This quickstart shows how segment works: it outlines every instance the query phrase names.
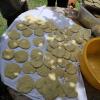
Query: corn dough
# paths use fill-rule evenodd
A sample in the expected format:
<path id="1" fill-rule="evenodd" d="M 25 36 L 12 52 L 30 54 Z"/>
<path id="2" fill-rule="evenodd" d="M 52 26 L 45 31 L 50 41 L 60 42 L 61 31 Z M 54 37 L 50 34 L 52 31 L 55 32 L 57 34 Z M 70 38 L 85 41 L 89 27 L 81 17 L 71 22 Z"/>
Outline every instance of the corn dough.
<path id="1" fill-rule="evenodd" d="M 66 50 L 64 56 L 63 57 L 68 60 L 70 59 L 70 57 L 71 53 Z"/>
<path id="2" fill-rule="evenodd" d="M 15 54 L 15 58 L 16 62 L 21 63 L 23 63 L 28 60 L 28 53 L 26 51 L 22 50 L 18 51 L 16 51 Z"/>
<path id="3" fill-rule="evenodd" d="M 60 33 L 56 33 L 55 39 L 59 42 L 64 41 L 64 35 L 63 35 Z"/>
<path id="4" fill-rule="evenodd" d="M 8 43 L 9 48 L 14 49 L 18 47 L 19 43 L 19 41 L 17 40 L 9 40 Z"/>
<path id="5" fill-rule="evenodd" d="M 12 30 L 12 31 L 8 33 L 9 38 L 13 40 L 16 40 L 20 38 L 20 33 L 15 30 Z"/>
<path id="6" fill-rule="evenodd" d="M 38 37 L 34 39 L 33 40 L 33 44 L 38 47 L 39 47 L 43 46 L 45 41 L 44 38 Z"/>
<path id="7" fill-rule="evenodd" d="M 44 63 L 47 67 L 51 69 L 56 67 L 57 63 L 56 61 L 57 61 L 56 57 L 54 57 L 51 53 L 47 52 L 45 52 L 44 57 Z"/>
<path id="8" fill-rule="evenodd" d="M 76 66 L 72 65 L 74 64 L 68 64 L 70 65 L 66 65 L 68 66 L 67 73 L 70 74 L 76 74 L 77 73 L 77 69 Z"/>
<path id="9" fill-rule="evenodd" d="M 21 22 L 22 23 L 17 23 L 16 26 L 17 29 L 22 31 L 23 30 L 24 30 L 28 27 L 25 25 Z"/>
<path id="10" fill-rule="evenodd" d="M 30 76 L 28 75 L 24 75 L 24 76 L 17 80 L 17 83 L 16 88 L 18 92 L 23 93 L 27 93 L 31 92 L 33 88 L 33 84 L 34 82 Z"/>
<path id="11" fill-rule="evenodd" d="M 38 36 L 43 36 L 44 34 L 43 30 L 39 28 L 40 29 L 36 29 L 34 30 L 34 34 Z"/>
<path id="12" fill-rule="evenodd" d="M 45 77 L 48 76 L 48 75 L 50 71 L 50 69 L 48 69 L 44 64 L 43 66 L 37 69 L 37 73 L 41 76 Z"/>
<path id="13" fill-rule="evenodd" d="M 57 57 L 63 57 L 65 53 L 65 49 L 63 47 L 59 47 L 57 48 L 56 48 L 52 50 L 52 54 Z"/>
<path id="14" fill-rule="evenodd" d="M 31 58 L 34 60 L 39 60 L 43 59 L 43 53 L 40 49 L 36 48 L 34 48 L 31 53 Z"/>
<path id="15" fill-rule="evenodd" d="M 24 30 L 23 29 L 22 33 L 24 37 L 30 37 L 33 33 L 33 31 L 29 28 L 28 28 Z"/>
<path id="16" fill-rule="evenodd" d="M 69 61 L 63 58 L 58 58 L 57 60 L 57 64 L 61 67 L 67 68 L 66 67 L 69 63 Z"/>
<path id="17" fill-rule="evenodd" d="M 7 64 L 4 72 L 5 76 L 11 79 L 13 79 L 17 77 L 21 71 L 21 70 L 20 66 L 14 63 L 10 63 L 8 64 Z"/>
<path id="18" fill-rule="evenodd" d="M 36 73 L 35 72 L 36 70 L 35 69 L 32 65 L 31 62 L 26 62 L 23 64 L 22 71 L 26 74 Z"/>
<path id="19" fill-rule="evenodd" d="M 53 41 L 48 41 L 48 45 L 52 47 L 53 48 L 57 48 L 58 46 L 58 42 L 55 40 L 51 40 Z"/>
<path id="20" fill-rule="evenodd" d="M 14 58 L 14 50 L 9 49 L 5 49 L 2 53 L 2 57 L 6 60 L 10 60 Z"/>
<path id="21" fill-rule="evenodd" d="M 42 59 L 40 60 L 32 60 L 31 62 L 34 67 L 34 68 L 38 68 L 42 66 L 43 64 L 43 60 Z"/>
<path id="22" fill-rule="evenodd" d="M 26 39 L 21 39 L 19 42 L 19 47 L 23 48 L 24 49 L 29 49 L 30 47 L 30 42 Z"/>
<path id="23" fill-rule="evenodd" d="M 72 82 L 67 82 L 69 83 L 65 84 L 62 86 L 65 93 L 67 97 L 72 98 L 73 98 L 77 97 L 77 93 L 75 89 L 76 86 L 77 85 Z"/>
<path id="24" fill-rule="evenodd" d="M 76 46 L 76 42 L 77 41 L 74 40 L 70 41 L 66 43 L 64 43 L 64 45 L 65 49 L 69 51 L 70 52 L 75 50 Z"/>

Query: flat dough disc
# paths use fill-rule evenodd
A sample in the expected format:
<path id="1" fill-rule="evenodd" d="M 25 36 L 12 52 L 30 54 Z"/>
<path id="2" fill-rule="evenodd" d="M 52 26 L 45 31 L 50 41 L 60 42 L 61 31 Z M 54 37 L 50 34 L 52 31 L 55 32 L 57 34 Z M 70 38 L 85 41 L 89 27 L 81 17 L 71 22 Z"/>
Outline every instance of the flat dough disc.
<path id="1" fill-rule="evenodd" d="M 13 49 L 17 48 L 19 44 L 18 40 L 9 40 L 8 43 L 9 48 Z"/>
<path id="2" fill-rule="evenodd" d="M 21 63 L 22 63 L 28 60 L 28 53 L 26 51 L 22 50 L 18 51 L 16 51 L 15 54 L 15 58 L 16 62 Z"/>
<path id="3" fill-rule="evenodd" d="M 44 63 L 47 67 L 51 69 L 56 67 L 57 63 L 56 61 L 57 61 L 56 57 L 54 57 L 51 53 L 47 52 L 45 52 L 44 57 Z"/>
<path id="4" fill-rule="evenodd" d="M 22 71 L 26 74 L 28 74 L 35 73 L 36 69 L 32 66 L 31 62 L 26 62 L 23 64 Z"/>
<path id="5" fill-rule="evenodd" d="M 76 66 L 72 65 L 74 64 L 68 64 L 70 65 L 66 65 L 68 66 L 67 73 L 70 74 L 76 74 L 77 73 L 77 69 Z"/>
<path id="6" fill-rule="evenodd" d="M 63 57 L 65 53 L 65 49 L 63 47 L 59 47 L 57 48 L 56 48 L 52 50 L 52 54 L 57 57 Z"/>
<path id="7" fill-rule="evenodd" d="M 14 63 L 10 63 L 8 64 L 7 64 L 4 72 L 5 76 L 11 79 L 13 79 L 17 77 L 21 71 L 21 70 L 20 66 Z"/>
<path id="8" fill-rule="evenodd" d="M 58 42 L 55 40 L 51 40 L 53 41 L 48 41 L 48 45 L 52 47 L 53 48 L 57 48 L 58 46 Z"/>
<path id="9" fill-rule="evenodd" d="M 19 30 L 23 30 L 27 28 L 26 24 L 25 26 L 21 21 L 21 23 L 17 23 L 16 26 L 17 29 Z"/>
<path id="10" fill-rule="evenodd" d="M 64 41 L 64 35 L 63 35 L 60 33 L 56 33 L 55 39 L 60 42 L 63 41 Z"/>
<path id="11" fill-rule="evenodd" d="M 60 67 L 65 68 L 66 68 L 66 67 L 69 63 L 69 61 L 63 58 L 58 58 L 57 61 L 57 63 Z"/>
<path id="12" fill-rule="evenodd" d="M 64 56 L 63 57 L 68 60 L 70 59 L 70 57 L 71 53 L 66 50 Z"/>
<path id="13" fill-rule="evenodd" d="M 2 57 L 6 60 L 10 60 L 14 58 L 14 50 L 9 49 L 5 49 L 2 53 Z"/>
<path id="14" fill-rule="evenodd" d="M 43 46 L 45 41 L 44 38 L 40 37 L 36 37 L 38 38 L 33 39 L 33 44 L 37 47 L 42 47 Z"/>
<path id="15" fill-rule="evenodd" d="M 43 59 L 39 59 L 41 60 L 33 60 L 31 61 L 33 66 L 35 67 L 33 68 L 38 68 L 42 66 L 43 64 Z"/>
<path id="16" fill-rule="evenodd" d="M 15 30 L 12 30 L 12 31 L 8 33 L 9 38 L 13 40 L 16 40 L 20 38 L 20 33 Z"/>
<path id="17" fill-rule="evenodd" d="M 67 96 L 67 97 L 72 98 L 78 97 L 76 96 L 78 95 L 75 89 L 76 85 L 76 84 L 72 82 L 67 82 L 69 83 L 65 84 L 62 86 L 64 91 Z"/>
<path id="18" fill-rule="evenodd" d="M 43 53 L 40 49 L 36 48 L 34 48 L 31 53 L 31 58 L 34 60 L 39 60 L 43 59 Z"/>
<path id="19" fill-rule="evenodd" d="M 43 30 L 39 28 L 40 29 L 36 29 L 34 30 L 34 34 L 38 36 L 43 36 L 44 34 Z"/>
<path id="20" fill-rule="evenodd" d="M 28 28 L 24 30 L 23 29 L 22 33 L 24 37 L 30 37 L 33 33 L 33 31 L 29 28 Z"/>
<path id="21" fill-rule="evenodd" d="M 30 47 L 30 42 L 26 39 L 21 39 L 19 42 L 19 47 L 23 48 L 24 49 L 29 49 Z"/>
<path id="22" fill-rule="evenodd" d="M 50 71 L 49 67 L 48 69 L 47 66 L 43 65 L 43 66 L 37 69 L 37 73 L 41 76 L 45 77 L 48 76 L 48 75 Z"/>
<path id="23" fill-rule="evenodd" d="M 34 82 L 30 76 L 28 75 L 24 75 L 24 76 L 17 80 L 17 84 L 16 87 L 17 91 L 23 93 L 27 93 L 31 92 L 33 88 L 33 84 Z"/>

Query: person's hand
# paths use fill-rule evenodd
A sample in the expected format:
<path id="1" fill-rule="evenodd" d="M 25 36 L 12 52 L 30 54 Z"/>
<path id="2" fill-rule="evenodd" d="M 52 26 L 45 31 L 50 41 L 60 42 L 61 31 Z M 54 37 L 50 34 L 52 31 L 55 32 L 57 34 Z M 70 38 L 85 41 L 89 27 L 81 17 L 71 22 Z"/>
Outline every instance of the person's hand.
<path id="1" fill-rule="evenodd" d="M 72 9 L 74 8 L 77 0 L 69 0 L 68 2 L 68 6 Z"/>

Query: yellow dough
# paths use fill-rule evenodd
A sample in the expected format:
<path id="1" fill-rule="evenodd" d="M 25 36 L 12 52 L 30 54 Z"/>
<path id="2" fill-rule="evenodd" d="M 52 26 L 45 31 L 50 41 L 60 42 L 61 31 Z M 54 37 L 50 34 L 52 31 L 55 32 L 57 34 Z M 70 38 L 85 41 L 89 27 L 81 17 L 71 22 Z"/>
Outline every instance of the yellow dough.
<path id="1" fill-rule="evenodd" d="M 50 71 L 51 70 L 46 67 L 48 66 L 43 65 L 43 66 L 37 69 L 37 73 L 41 76 L 45 77 L 48 76 L 48 75 Z"/>
<path id="2" fill-rule="evenodd" d="M 27 93 L 31 92 L 33 88 L 33 84 L 34 82 L 30 76 L 28 75 L 24 75 L 24 76 L 18 79 L 17 82 L 16 88 L 18 92 L 23 93 Z"/>
<path id="3" fill-rule="evenodd" d="M 21 71 L 21 70 L 20 66 L 15 63 L 10 63 L 6 65 L 4 73 L 6 77 L 11 78 L 9 79 L 13 79 L 17 77 Z"/>
<path id="4" fill-rule="evenodd" d="M 15 54 L 15 58 L 16 62 L 21 63 L 22 63 L 28 60 L 28 53 L 26 51 L 22 50 L 18 51 L 16 51 Z"/>
<path id="5" fill-rule="evenodd" d="M 43 30 L 39 28 L 34 30 L 34 34 L 38 36 L 43 36 L 44 34 Z"/>
<path id="6" fill-rule="evenodd" d="M 48 45 L 52 47 L 53 48 L 57 48 L 58 46 L 58 42 L 55 40 L 51 40 L 53 41 L 48 41 Z"/>
<path id="7" fill-rule="evenodd" d="M 15 30 L 13 30 L 9 32 L 8 35 L 10 39 L 15 40 L 19 39 L 20 37 L 20 33 Z"/>
<path id="8" fill-rule="evenodd" d="M 77 73 L 77 69 L 76 66 L 72 65 L 74 64 L 68 64 L 70 65 L 66 65 L 68 66 L 67 73 L 70 74 L 76 74 Z"/>
<path id="9" fill-rule="evenodd" d="M 17 29 L 19 30 L 23 30 L 27 28 L 26 24 L 25 26 L 21 21 L 21 23 L 17 23 L 16 26 Z"/>
<path id="10" fill-rule="evenodd" d="M 18 40 L 9 40 L 8 43 L 9 48 L 13 49 L 17 48 L 19 43 Z"/>
<path id="11" fill-rule="evenodd" d="M 29 49 L 30 47 L 30 42 L 26 39 L 21 39 L 19 42 L 19 47 L 23 48 L 24 49 Z"/>
<path id="12" fill-rule="evenodd" d="M 9 49 L 5 49 L 2 53 L 2 57 L 7 60 L 10 60 L 14 58 L 14 50 Z"/>
<path id="13" fill-rule="evenodd" d="M 60 42 L 63 41 L 64 41 L 64 35 L 63 35 L 60 33 L 56 33 L 55 39 Z"/>
<path id="14" fill-rule="evenodd" d="M 64 56 L 63 57 L 68 60 L 70 59 L 70 57 L 71 53 L 66 50 Z"/>
<path id="15" fill-rule="evenodd" d="M 26 62 L 23 64 L 22 71 L 26 74 L 36 73 L 35 72 L 36 70 L 35 69 L 32 65 L 31 62 Z"/>
<path id="16" fill-rule="evenodd" d="M 65 49 L 63 47 L 59 47 L 57 48 L 56 48 L 52 50 L 52 54 L 57 57 L 63 57 L 65 53 Z"/>
<path id="17" fill-rule="evenodd" d="M 65 67 L 66 69 L 66 67 L 69 63 L 69 61 L 63 58 L 59 58 L 58 57 L 57 62 L 60 67 Z"/>
<path id="18" fill-rule="evenodd" d="M 56 57 L 54 57 L 51 53 L 47 52 L 45 52 L 44 57 L 44 63 L 47 67 L 51 69 L 56 67 L 57 63 L 56 61 L 57 61 Z"/>
<path id="19" fill-rule="evenodd" d="M 23 36 L 26 37 L 30 37 L 33 33 L 33 32 L 30 28 L 26 28 L 26 29 L 22 31 Z"/>
<path id="20" fill-rule="evenodd" d="M 62 86 L 65 93 L 67 97 L 72 98 L 73 98 L 77 97 L 78 93 L 77 95 L 76 88 L 75 89 L 76 85 L 76 84 L 72 82 L 67 82 L 69 83 L 65 84 Z"/>
<path id="21" fill-rule="evenodd" d="M 38 47 L 39 47 L 43 46 L 45 41 L 44 38 L 38 37 L 34 39 L 33 40 L 33 44 Z"/>
<path id="22" fill-rule="evenodd" d="M 40 49 L 36 48 L 34 48 L 31 53 L 31 58 L 34 60 L 39 60 L 43 59 L 43 53 Z"/>
<path id="23" fill-rule="evenodd" d="M 70 52 L 75 50 L 76 46 L 77 45 L 75 40 L 71 40 L 71 41 L 64 43 L 64 45 L 65 49 L 69 51 Z"/>
<path id="24" fill-rule="evenodd" d="M 31 62 L 34 67 L 34 68 L 38 68 L 42 66 L 43 64 L 43 60 L 41 59 L 39 60 L 32 60 Z"/>

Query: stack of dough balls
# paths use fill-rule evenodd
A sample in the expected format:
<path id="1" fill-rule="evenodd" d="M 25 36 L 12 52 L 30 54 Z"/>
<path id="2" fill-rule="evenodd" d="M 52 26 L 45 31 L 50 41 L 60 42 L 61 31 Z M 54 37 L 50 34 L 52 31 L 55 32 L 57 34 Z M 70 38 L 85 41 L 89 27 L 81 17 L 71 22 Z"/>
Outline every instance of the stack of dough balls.
<path id="1" fill-rule="evenodd" d="M 3 59 L 7 61 L 5 68 L 5 76 L 8 78 L 17 80 L 16 88 L 19 92 L 23 93 L 27 93 L 31 92 L 34 88 L 38 90 L 38 91 L 45 99 L 46 100 L 54 100 L 57 96 L 64 97 L 68 97 L 73 98 L 77 97 L 76 86 L 78 80 L 77 78 L 78 66 L 73 63 L 79 62 L 78 61 L 78 53 L 80 53 L 82 48 L 90 37 L 91 37 L 91 33 L 90 30 L 83 28 L 80 26 L 76 24 L 69 27 L 68 26 L 63 28 L 63 29 L 59 28 L 52 20 L 45 21 L 44 19 L 37 18 L 39 17 L 26 16 L 24 21 L 20 22 L 16 24 L 16 28 L 12 29 L 8 34 L 9 39 L 8 40 L 8 44 L 7 48 L 3 51 L 2 50 L 2 55 Z M 35 81 L 34 81 L 31 76 L 35 74 L 36 72 L 40 77 L 41 78 Z M 20 76 L 21 73 L 23 73 L 23 76 Z M 63 79 L 63 82 L 60 82 L 61 79 Z M 20 77 L 17 79 L 15 78 Z"/>

